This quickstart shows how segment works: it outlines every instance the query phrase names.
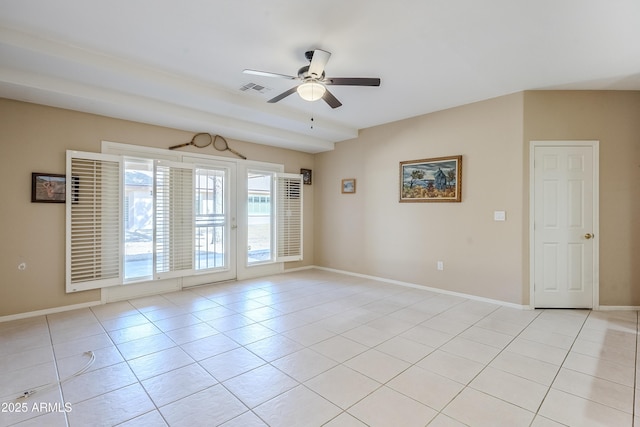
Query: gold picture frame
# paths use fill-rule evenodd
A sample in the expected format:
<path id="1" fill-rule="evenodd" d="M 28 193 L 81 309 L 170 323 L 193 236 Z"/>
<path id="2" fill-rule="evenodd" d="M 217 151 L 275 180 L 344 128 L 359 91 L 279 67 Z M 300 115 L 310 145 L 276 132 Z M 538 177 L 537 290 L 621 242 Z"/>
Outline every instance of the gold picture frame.
<path id="1" fill-rule="evenodd" d="M 400 162 L 400 202 L 404 203 L 427 202 L 461 202 L 462 186 L 462 155 L 407 161 Z"/>
<path id="2" fill-rule="evenodd" d="M 356 193 L 356 179 L 354 178 L 350 178 L 348 179 L 343 179 L 341 183 L 341 190 L 342 194 L 352 194 Z"/>

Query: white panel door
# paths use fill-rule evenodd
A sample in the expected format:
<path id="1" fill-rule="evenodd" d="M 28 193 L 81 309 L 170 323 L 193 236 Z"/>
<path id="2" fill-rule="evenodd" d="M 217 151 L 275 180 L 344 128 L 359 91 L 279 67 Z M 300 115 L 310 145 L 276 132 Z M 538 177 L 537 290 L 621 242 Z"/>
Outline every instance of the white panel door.
<path id="1" fill-rule="evenodd" d="M 597 199 L 594 160 L 594 146 L 534 146 L 534 189 L 533 210 L 534 214 L 533 251 L 534 306 L 553 308 L 594 308 L 594 287 L 597 282 L 596 269 L 595 231 L 596 227 L 595 203 Z"/>

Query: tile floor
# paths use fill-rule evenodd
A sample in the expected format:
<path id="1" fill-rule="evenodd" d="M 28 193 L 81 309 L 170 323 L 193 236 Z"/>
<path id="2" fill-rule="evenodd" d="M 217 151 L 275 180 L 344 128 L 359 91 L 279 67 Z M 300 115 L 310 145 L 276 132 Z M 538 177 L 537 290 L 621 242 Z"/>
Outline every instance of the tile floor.
<path id="1" fill-rule="evenodd" d="M 584 310 L 522 310 L 317 270 L 306 270 L 255 280 L 214 285 L 30 319 L 0 323 L 0 425 L 41 426 L 271 426 L 403 426 L 617 426 L 640 425 L 640 407 L 636 395 L 638 312 L 592 312 Z M 23 399 L 15 399 L 19 393 L 51 383 L 55 386 Z M 72 377 L 90 360 L 89 349 L 95 353 L 95 362 L 83 374 Z M 59 386 L 54 383 L 71 376 Z"/>

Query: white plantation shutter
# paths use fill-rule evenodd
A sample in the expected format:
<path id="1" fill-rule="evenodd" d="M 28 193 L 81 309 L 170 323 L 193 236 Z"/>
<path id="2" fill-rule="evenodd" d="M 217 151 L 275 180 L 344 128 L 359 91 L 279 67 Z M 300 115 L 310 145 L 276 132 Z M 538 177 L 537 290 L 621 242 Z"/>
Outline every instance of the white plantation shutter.
<path id="1" fill-rule="evenodd" d="M 302 220 L 303 194 L 303 186 L 302 175 L 277 173 L 275 177 L 276 181 L 276 229 L 277 251 L 276 261 L 298 261 L 303 259 L 303 224 Z"/>
<path id="2" fill-rule="evenodd" d="M 73 292 L 116 285 L 121 283 L 121 211 L 122 162 L 120 157 L 94 153 L 67 151 L 66 212 L 66 292 Z"/>
<path id="3" fill-rule="evenodd" d="M 179 276 L 183 275 L 193 269 L 194 259 L 194 201 L 193 165 L 156 160 L 155 167 L 155 269 L 157 278 Z"/>

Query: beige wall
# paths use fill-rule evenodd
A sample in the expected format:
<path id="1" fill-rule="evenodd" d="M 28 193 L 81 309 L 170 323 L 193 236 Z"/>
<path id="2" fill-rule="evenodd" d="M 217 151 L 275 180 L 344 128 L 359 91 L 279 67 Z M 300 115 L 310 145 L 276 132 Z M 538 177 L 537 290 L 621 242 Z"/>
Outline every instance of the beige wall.
<path id="1" fill-rule="evenodd" d="M 526 305 L 529 301 L 529 140 L 600 140 L 600 263 L 600 305 L 640 307 L 640 91 L 531 91 L 485 101 L 365 130 L 357 139 L 337 144 L 336 151 L 316 155 L 316 167 L 321 175 L 316 181 L 315 261 L 318 265 Z M 461 204 L 398 204 L 399 161 L 463 154 L 463 200 Z M 340 195 L 341 178 L 357 178 L 356 195 Z M 506 210 L 508 220 L 503 223 L 493 221 L 493 210 Z M 436 260 L 444 261 L 445 271 L 436 271 Z"/>
<path id="2" fill-rule="evenodd" d="M 600 304 L 618 306 L 640 306 L 640 91 L 533 91 L 524 93 L 524 137 L 526 162 L 528 162 L 528 143 L 532 140 L 600 140 L 600 180 L 599 185 L 600 205 L 599 214 L 600 218 L 598 239 L 600 256 Z"/>
<path id="3" fill-rule="evenodd" d="M 529 140 L 600 140 L 600 305 L 640 306 L 640 92 L 532 91 L 511 95 L 363 130 L 358 138 L 336 144 L 335 151 L 312 155 L 239 141 L 229 143 L 251 159 L 284 164 L 287 172 L 299 172 L 300 168 L 313 168 L 313 186 L 305 186 L 305 261 L 287 264 L 287 268 L 317 265 L 521 304 L 529 303 L 528 178 Z M 0 208 L 0 316 L 98 300 L 98 291 L 64 294 L 64 205 L 30 204 L 30 172 L 64 173 L 66 149 L 100 152 L 100 140 L 163 147 L 190 139 L 188 132 L 0 99 L 0 188 L 3 199 Z M 462 154 L 463 158 L 463 203 L 399 203 L 399 161 Z M 357 194 L 346 195 L 339 192 L 342 178 L 357 178 Z M 507 211 L 507 222 L 493 222 L 494 210 Z M 436 271 L 436 261 L 444 260 L 445 271 Z M 16 266 L 26 261 L 28 268 L 21 273 Z"/>
<path id="4" fill-rule="evenodd" d="M 64 291 L 65 263 L 64 259 L 65 209 L 63 204 L 42 204 L 30 202 L 31 172 L 65 173 L 65 150 L 72 149 L 100 153 L 102 140 L 163 148 L 190 140 L 192 133 L 166 128 L 8 100 L 0 99 L 0 192 L 2 199 L 0 206 L 0 317 L 9 315 L 100 300 L 99 291 L 89 291 L 66 295 Z M 286 172 L 299 173 L 300 168 L 314 169 L 314 155 L 238 141 L 229 140 L 229 144 L 250 159 L 283 164 Z M 298 263 L 288 263 L 287 268 L 313 264 L 313 216 L 314 186 L 304 186 L 305 260 Z M 16 266 L 25 261 L 28 269 L 20 272 Z M 222 154 L 210 148 L 212 154 L 234 156 L 230 153 Z"/>
<path id="5" fill-rule="evenodd" d="M 316 179 L 315 254 L 318 265 L 521 304 L 528 296 L 524 296 L 522 247 L 524 243 L 523 180 L 523 94 L 519 93 L 364 130 L 357 139 L 336 144 L 336 150 L 316 155 L 316 166 L 319 175 Z M 462 203 L 399 203 L 399 162 L 451 155 L 463 155 Z M 354 195 L 341 194 L 340 186 L 342 178 L 357 178 L 357 191 Z M 506 210 L 507 222 L 493 222 L 494 210 Z M 436 271 L 437 260 L 444 261 L 444 271 Z"/>

